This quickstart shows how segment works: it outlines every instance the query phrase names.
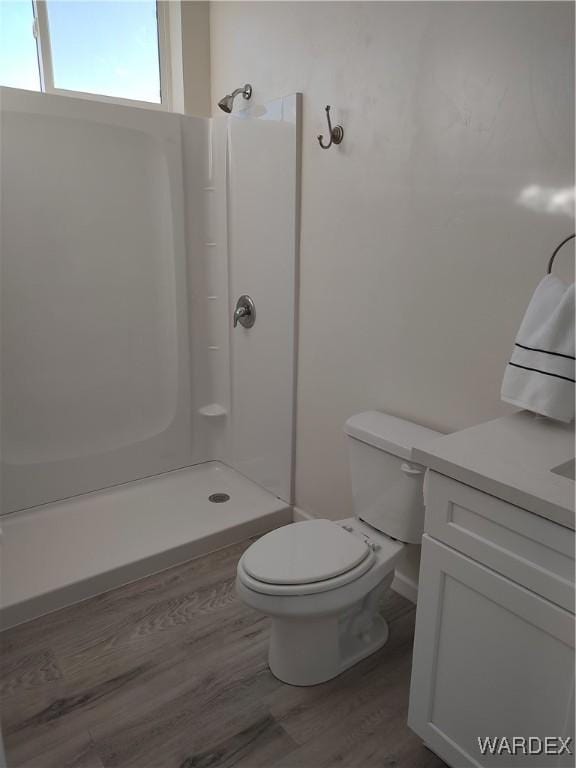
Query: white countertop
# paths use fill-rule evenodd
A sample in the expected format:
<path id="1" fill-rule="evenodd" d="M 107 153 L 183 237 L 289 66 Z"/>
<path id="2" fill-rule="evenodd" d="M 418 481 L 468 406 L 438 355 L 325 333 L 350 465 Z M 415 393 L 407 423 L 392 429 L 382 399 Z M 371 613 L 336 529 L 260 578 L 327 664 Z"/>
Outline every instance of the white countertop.
<path id="1" fill-rule="evenodd" d="M 413 450 L 414 459 L 433 470 L 516 505 L 571 529 L 575 529 L 574 497 L 576 488 L 574 480 L 550 471 L 574 459 L 574 424 L 564 424 L 524 411 L 516 413 L 471 427 L 439 438 L 418 449 Z"/>

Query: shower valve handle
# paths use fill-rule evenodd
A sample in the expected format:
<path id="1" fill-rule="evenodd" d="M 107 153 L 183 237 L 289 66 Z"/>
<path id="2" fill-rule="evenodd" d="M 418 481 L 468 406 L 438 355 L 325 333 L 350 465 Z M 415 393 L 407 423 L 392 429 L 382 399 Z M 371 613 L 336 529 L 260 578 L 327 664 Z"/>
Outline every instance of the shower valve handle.
<path id="1" fill-rule="evenodd" d="M 255 304 L 249 295 L 241 295 L 237 302 L 233 317 L 233 325 L 235 329 L 239 323 L 245 328 L 250 328 L 255 324 L 256 311 Z"/>

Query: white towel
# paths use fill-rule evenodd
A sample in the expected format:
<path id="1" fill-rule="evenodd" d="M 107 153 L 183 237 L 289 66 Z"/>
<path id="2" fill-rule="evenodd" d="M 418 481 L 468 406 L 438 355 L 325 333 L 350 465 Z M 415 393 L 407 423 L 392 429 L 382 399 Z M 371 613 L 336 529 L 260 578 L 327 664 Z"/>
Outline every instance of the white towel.
<path id="1" fill-rule="evenodd" d="M 553 275 L 547 275 L 538 285 L 529 304 L 518 332 L 512 355 L 503 379 L 501 394 L 503 400 L 517 406 L 563 422 L 573 421 L 575 413 L 575 330 L 575 299 L 574 284 L 568 286 Z"/>

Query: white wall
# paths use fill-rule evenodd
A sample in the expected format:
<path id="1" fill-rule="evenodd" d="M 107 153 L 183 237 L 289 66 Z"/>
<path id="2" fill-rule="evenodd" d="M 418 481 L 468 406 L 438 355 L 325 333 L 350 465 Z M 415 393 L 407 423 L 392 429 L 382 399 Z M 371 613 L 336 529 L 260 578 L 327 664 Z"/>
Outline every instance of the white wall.
<path id="1" fill-rule="evenodd" d="M 522 312 L 556 242 L 573 229 L 573 221 L 565 212 L 548 212 L 537 194 L 522 203 L 521 192 L 534 185 L 552 191 L 573 185 L 573 123 L 573 7 L 568 3 L 215 2 L 211 6 L 211 59 L 213 108 L 217 99 L 241 83 L 252 82 L 256 104 L 299 90 L 304 94 L 298 415 L 297 420 L 296 504 L 317 515 L 336 518 L 351 514 L 350 486 L 342 426 L 348 415 L 363 409 L 377 408 L 447 432 L 506 413 L 498 398 L 501 377 Z M 346 131 L 343 145 L 324 152 L 318 147 L 316 135 L 325 131 L 324 107 L 328 102 Z"/>
<path id="2" fill-rule="evenodd" d="M 211 103 L 210 98 L 210 60 L 209 3 L 204 0 L 184 0 L 181 5 L 182 65 L 183 71 L 184 105 L 186 114 L 198 116 L 210 116 Z"/>

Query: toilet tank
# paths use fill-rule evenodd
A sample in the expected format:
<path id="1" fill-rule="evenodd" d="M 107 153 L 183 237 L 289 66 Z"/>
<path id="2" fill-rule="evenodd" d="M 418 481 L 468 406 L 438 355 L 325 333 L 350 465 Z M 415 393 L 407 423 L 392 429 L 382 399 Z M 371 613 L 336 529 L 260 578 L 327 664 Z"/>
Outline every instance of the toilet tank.
<path id="1" fill-rule="evenodd" d="M 442 434 L 417 424 L 376 411 L 368 411 L 353 416 L 346 421 L 345 430 L 348 440 L 354 508 L 354 515 L 390 537 L 409 543 L 420 543 L 423 531 L 424 520 L 423 483 L 425 468 L 411 460 L 412 450 L 415 446 L 422 447 Z"/>

